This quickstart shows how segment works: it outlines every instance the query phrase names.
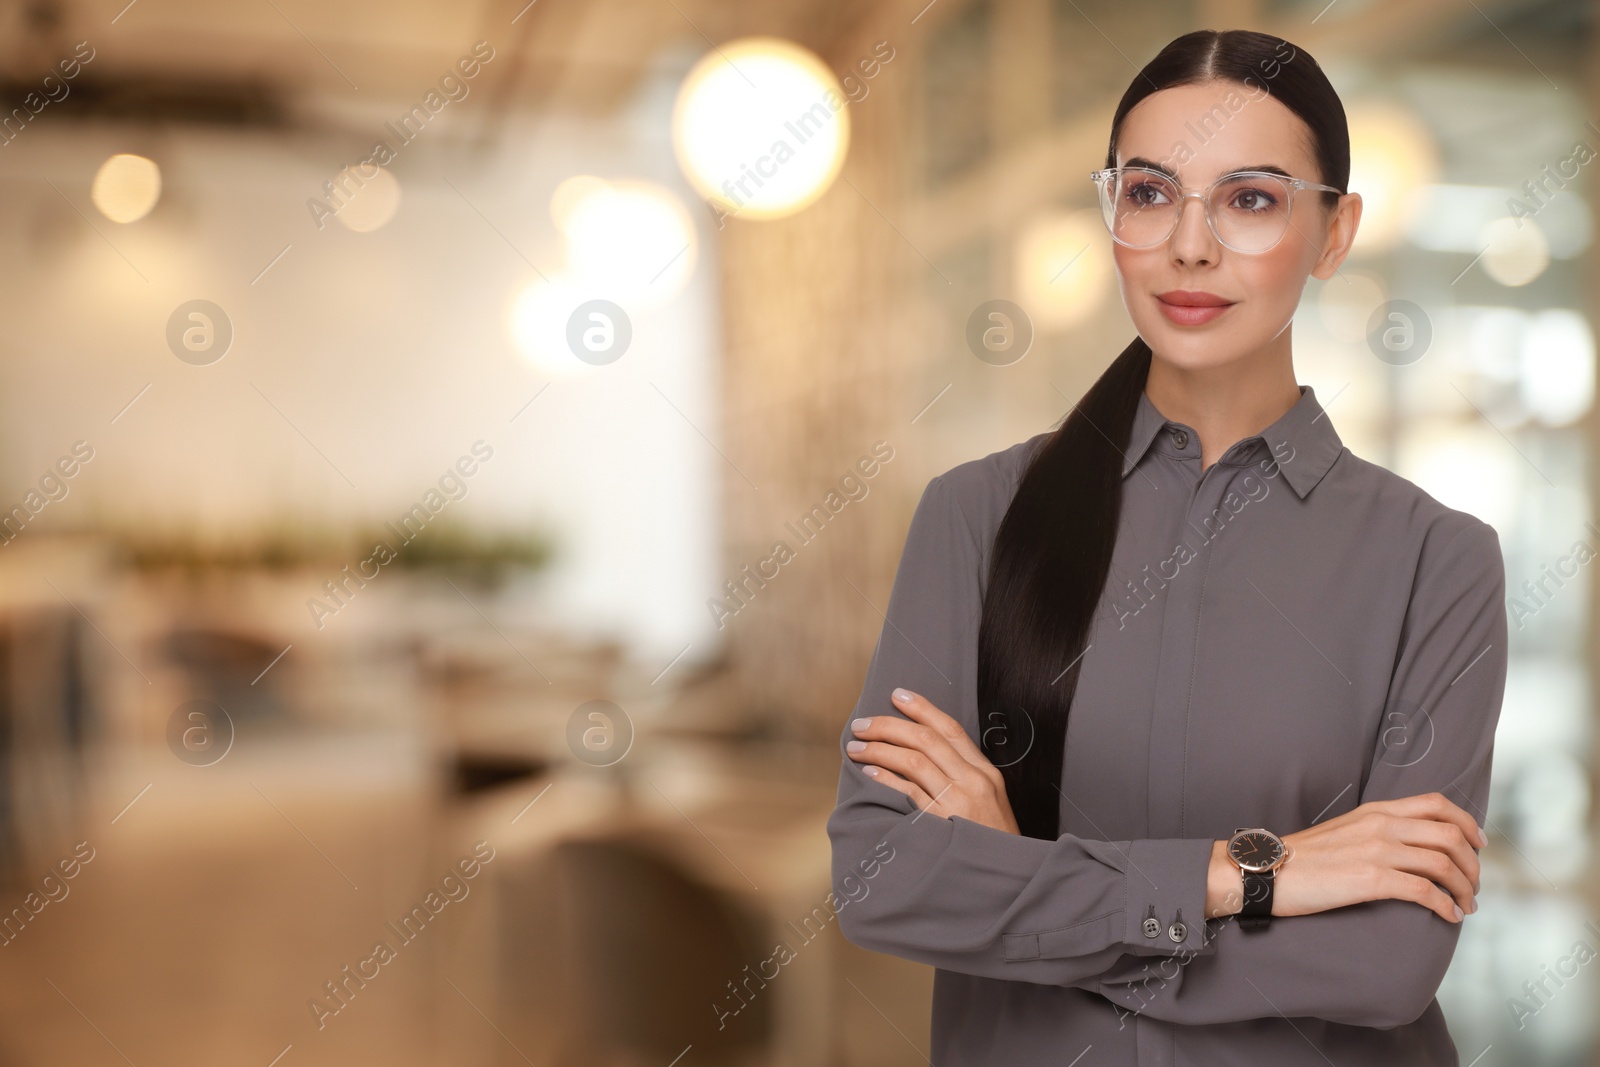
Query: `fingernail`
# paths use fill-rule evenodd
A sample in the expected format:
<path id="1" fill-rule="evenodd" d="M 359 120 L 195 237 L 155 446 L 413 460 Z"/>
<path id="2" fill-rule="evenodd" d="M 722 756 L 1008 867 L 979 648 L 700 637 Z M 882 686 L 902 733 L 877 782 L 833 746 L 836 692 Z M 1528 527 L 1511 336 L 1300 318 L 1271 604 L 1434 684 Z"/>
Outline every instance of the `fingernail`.
<path id="1" fill-rule="evenodd" d="M 859 740 L 850 740 L 846 746 L 846 750 L 851 753 L 857 753 L 864 750 L 867 743 Z"/>
<path id="2" fill-rule="evenodd" d="M 1482 826 L 1478 826 L 1477 828 L 1480 847 L 1486 847 L 1488 844 L 1488 838 Z"/>
<path id="3" fill-rule="evenodd" d="M 864 731 L 870 727 L 871 723 L 871 718 L 857 718 L 852 720 L 851 727 L 853 731 L 858 732 Z"/>
<path id="4" fill-rule="evenodd" d="M 1453 905 L 1454 916 L 1457 921 L 1461 920 L 1463 917 L 1463 912 L 1459 905 Z"/>
<path id="5" fill-rule="evenodd" d="M 901 703 L 909 703 L 912 698 L 912 694 L 907 690 L 903 688 L 896 688 L 893 692 L 892 696 L 895 701 Z"/>
<path id="6" fill-rule="evenodd" d="M 877 777 L 879 774 L 880 768 L 874 765 L 867 765 L 862 769 L 866 775 L 870 777 Z"/>

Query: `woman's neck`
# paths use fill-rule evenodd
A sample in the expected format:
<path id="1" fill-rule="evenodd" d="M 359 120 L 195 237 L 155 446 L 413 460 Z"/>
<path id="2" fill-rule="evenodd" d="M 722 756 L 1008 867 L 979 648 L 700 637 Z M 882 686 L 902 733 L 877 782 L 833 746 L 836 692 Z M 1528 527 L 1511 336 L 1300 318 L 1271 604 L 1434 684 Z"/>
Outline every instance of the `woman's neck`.
<path id="1" fill-rule="evenodd" d="M 1300 398 L 1300 387 L 1296 382 L 1291 359 L 1286 354 L 1259 361 L 1236 361 L 1225 366 L 1192 371 L 1153 356 L 1144 392 L 1164 418 L 1190 426 L 1199 437 L 1203 473 L 1237 441 L 1259 433 L 1286 413 Z"/>

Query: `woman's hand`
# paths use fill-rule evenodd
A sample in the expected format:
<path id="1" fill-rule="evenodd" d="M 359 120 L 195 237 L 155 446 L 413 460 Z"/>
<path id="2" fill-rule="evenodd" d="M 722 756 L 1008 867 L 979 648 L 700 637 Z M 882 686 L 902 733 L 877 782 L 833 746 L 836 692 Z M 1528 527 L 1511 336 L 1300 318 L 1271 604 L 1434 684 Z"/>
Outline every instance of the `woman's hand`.
<path id="1" fill-rule="evenodd" d="M 1441 794 L 1436 792 L 1397 799 L 1364 803 L 1349 812 L 1283 837 L 1289 856 L 1274 876 L 1273 916 L 1311 914 L 1369 900 L 1396 899 L 1413 901 L 1454 923 L 1478 909 L 1474 898 L 1479 886 L 1480 862 L 1475 850 L 1487 843 L 1473 817 Z M 1242 901 L 1235 901 L 1228 913 L 1236 913 Z M 1233 866 L 1221 851 L 1222 861 Z M 1243 880 L 1235 868 L 1234 877 Z"/>
<path id="2" fill-rule="evenodd" d="M 895 704 L 911 721 L 887 715 L 855 720 L 852 728 L 857 739 L 848 744 L 850 758 L 867 765 L 863 770 L 877 780 L 911 797 L 919 809 L 948 818 L 954 815 L 1013 834 L 1020 832 L 1006 796 L 1003 777 L 970 738 L 961 724 L 921 696 L 899 688 L 894 693 Z"/>

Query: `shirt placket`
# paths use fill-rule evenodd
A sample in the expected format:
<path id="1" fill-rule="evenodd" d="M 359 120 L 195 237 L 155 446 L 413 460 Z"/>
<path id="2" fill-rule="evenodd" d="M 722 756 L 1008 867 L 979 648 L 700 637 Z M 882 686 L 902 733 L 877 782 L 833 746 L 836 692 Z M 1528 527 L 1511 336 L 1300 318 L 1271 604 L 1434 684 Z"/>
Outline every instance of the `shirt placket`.
<path id="1" fill-rule="evenodd" d="M 1205 596 L 1213 555 L 1209 543 L 1217 525 L 1207 528 L 1206 519 L 1213 519 L 1240 468 L 1218 462 L 1202 473 L 1198 438 L 1186 427 L 1168 427 L 1173 445 L 1187 456 L 1182 465 L 1191 482 L 1180 521 L 1172 525 L 1176 538 L 1187 544 L 1196 554 L 1167 584 L 1161 607 L 1161 639 L 1148 754 L 1147 801 L 1149 817 L 1148 836 L 1159 839 L 1193 836 L 1195 832 L 1183 825 L 1185 760 L 1193 676 Z M 1153 1018 L 1140 1018 L 1136 1038 L 1137 1062 L 1143 1067 L 1171 1067 L 1176 1061 L 1176 1028 Z M 1188 924 L 1203 924 L 1204 916 L 1183 917 Z"/>
<path id="2" fill-rule="evenodd" d="M 1186 426 L 1169 427 L 1173 445 L 1187 457 L 1182 465 L 1191 481 L 1180 522 L 1173 524 L 1176 540 L 1187 544 L 1195 555 L 1168 584 L 1161 611 L 1161 639 L 1151 723 L 1147 785 L 1148 836 L 1155 838 L 1196 837 L 1199 831 L 1183 823 L 1188 724 L 1193 696 L 1192 686 L 1207 586 L 1212 581 L 1213 539 L 1226 534 L 1226 512 L 1221 504 L 1244 468 L 1237 461 L 1250 452 L 1253 442 L 1239 442 L 1202 474 L 1199 440 Z M 1151 1018 L 1140 1018 L 1136 1038 L 1137 1062 L 1143 1067 L 1175 1067 L 1177 1027 Z M 1204 916 L 1186 918 L 1186 922 L 1204 923 Z"/>
<path id="3" fill-rule="evenodd" d="M 1148 757 L 1147 799 L 1150 837 L 1163 838 L 1194 836 L 1195 830 L 1183 823 L 1186 750 L 1193 680 L 1206 591 L 1215 554 L 1211 540 L 1226 535 L 1226 510 L 1221 505 L 1239 473 L 1247 468 L 1219 460 L 1201 474 L 1198 442 L 1193 432 L 1181 427 L 1169 431 L 1175 446 L 1190 455 L 1182 466 L 1193 478 L 1181 522 L 1173 528 L 1195 554 L 1168 584 L 1161 612 L 1161 638 Z M 1250 447 L 1240 442 L 1223 458 L 1236 459 Z"/>

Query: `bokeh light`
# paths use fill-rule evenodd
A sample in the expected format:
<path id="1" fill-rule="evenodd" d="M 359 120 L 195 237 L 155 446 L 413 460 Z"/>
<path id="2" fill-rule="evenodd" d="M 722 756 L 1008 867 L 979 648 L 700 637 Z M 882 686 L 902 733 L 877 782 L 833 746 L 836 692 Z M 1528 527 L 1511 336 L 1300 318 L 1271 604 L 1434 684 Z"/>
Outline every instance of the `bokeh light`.
<path id="1" fill-rule="evenodd" d="M 675 102 L 672 124 L 673 144 L 680 166 L 694 188 L 722 212 L 749 220 L 791 215 L 815 201 L 828 189 L 842 168 L 851 132 L 847 101 L 833 72 L 812 52 L 774 36 L 740 39 L 707 53 L 686 75 Z"/>
<path id="2" fill-rule="evenodd" d="M 162 182 L 159 166 L 152 160 L 136 154 L 119 153 L 111 156 L 98 169 L 91 186 L 91 199 L 100 212 L 110 220 L 121 223 L 131 223 L 144 217 L 154 208 L 160 197 Z"/>
<path id="3" fill-rule="evenodd" d="M 1105 228 L 1097 208 L 1071 213 L 1046 215 L 1031 221 L 1022 231 L 1016 245 L 1016 284 L 1021 303 L 1040 330 L 1059 330 L 1082 323 L 1091 317 L 1104 303 L 1114 277 Z"/>
<path id="4" fill-rule="evenodd" d="M 1392 248 L 1402 239 L 1425 187 L 1434 181 L 1438 170 L 1438 153 L 1432 133 L 1410 110 L 1387 104 L 1365 104 L 1348 110 L 1348 120 L 1351 136 L 1351 173 L 1348 189 L 1362 196 L 1362 213 L 1352 253 L 1374 253 Z"/>
<path id="5" fill-rule="evenodd" d="M 574 188 L 563 182 L 550 206 L 565 239 L 568 269 L 575 279 L 591 286 L 598 294 L 635 308 L 657 307 L 681 291 L 693 272 L 697 255 L 696 230 L 685 206 L 669 190 L 650 182 L 634 180 L 604 182 L 594 179 Z"/>
<path id="6" fill-rule="evenodd" d="M 336 218 L 353 232 L 366 233 L 377 230 L 392 220 L 399 208 L 401 200 L 401 187 L 398 181 L 386 167 L 377 166 L 375 174 L 370 178 L 362 176 L 360 188 L 355 188 L 353 180 L 349 183 L 353 192 L 338 209 Z"/>

